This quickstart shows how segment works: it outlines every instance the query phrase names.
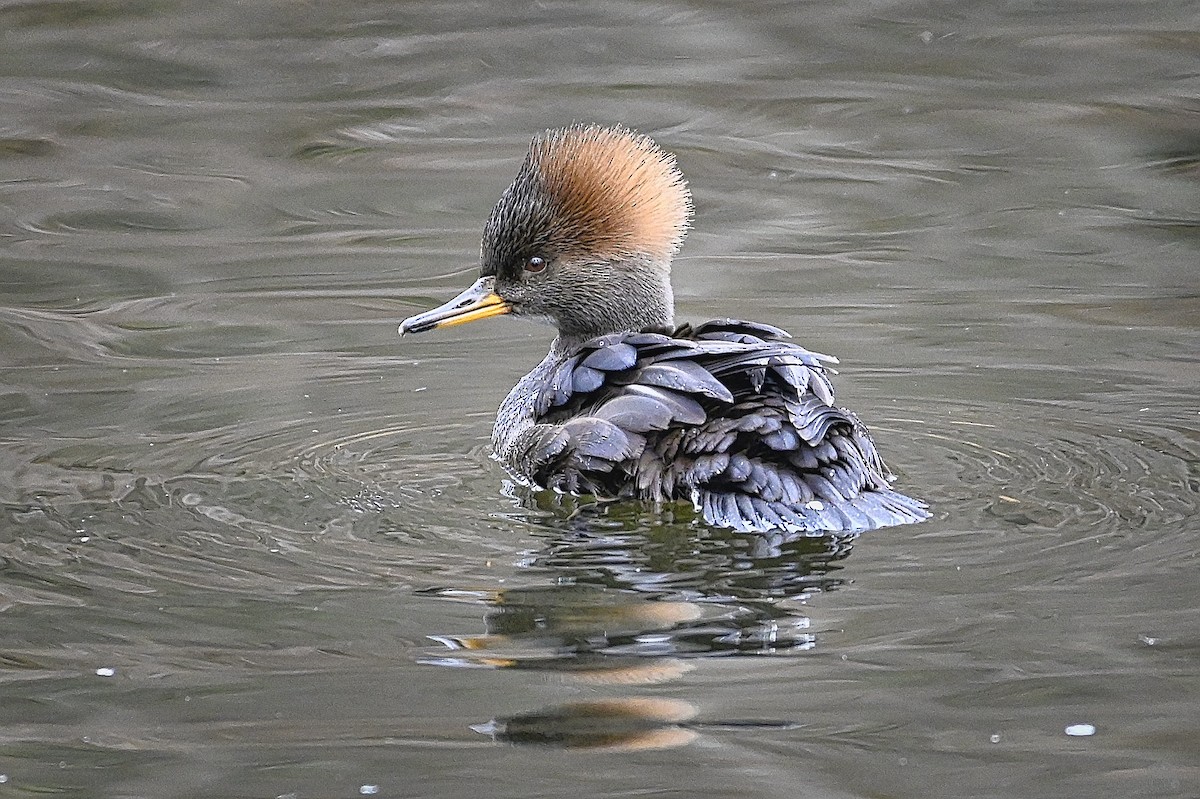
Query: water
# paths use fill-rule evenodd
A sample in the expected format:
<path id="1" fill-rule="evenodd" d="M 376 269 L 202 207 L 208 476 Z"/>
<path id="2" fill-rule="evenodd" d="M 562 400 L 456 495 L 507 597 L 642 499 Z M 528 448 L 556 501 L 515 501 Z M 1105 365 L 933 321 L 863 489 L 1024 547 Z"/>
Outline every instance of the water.
<path id="1" fill-rule="evenodd" d="M 1200 146 L 1199 19 L 1193 3 L 549 4 L 545 5 L 31 2 L 0 7 L 0 508 L 0 794 L 83 796 L 779 796 L 1200 796 L 1200 636 L 1194 536 L 1199 532 Z M 934 521 L 845 541 L 776 542 L 699 528 L 683 513 L 524 502 L 485 455 L 492 412 L 509 385 L 545 353 L 547 330 L 507 319 L 398 340 L 397 320 L 447 298 L 471 279 L 481 223 L 538 129 L 573 121 L 628 122 L 676 152 L 697 198 L 697 223 L 675 271 L 680 318 L 749 317 L 790 328 L 806 346 L 840 356 L 839 397 L 869 421 L 903 488 L 932 502 Z"/>

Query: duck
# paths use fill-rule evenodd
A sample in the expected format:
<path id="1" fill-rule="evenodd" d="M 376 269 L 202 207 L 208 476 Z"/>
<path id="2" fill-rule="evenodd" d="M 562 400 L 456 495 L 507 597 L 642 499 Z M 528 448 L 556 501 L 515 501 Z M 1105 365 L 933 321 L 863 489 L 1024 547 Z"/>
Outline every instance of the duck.
<path id="1" fill-rule="evenodd" d="M 707 525 L 748 533 L 777 532 L 814 536 L 845 534 L 919 522 L 931 517 L 926 503 L 898 492 L 867 428 L 853 412 L 836 404 L 831 377 L 836 358 L 802 348 L 785 330 L 769 324 L 725 318 L 693 324 L 676 322 L 670 269 L 694 218 L 691 193 L 674 157 L 648 136 L 620 125 L 577 124 L 536 134 L 514 180 L 498 199 L 483 228 L 478 280 L 448 302 L 403 320 L 400 335 L 417 334 L 504 315 L 547 321 L 558 331 L 545 358 L 517 383 L 500 405 L 492 433 L 492 454 L 523 487 L 603 499 L 689 504 Z"/>

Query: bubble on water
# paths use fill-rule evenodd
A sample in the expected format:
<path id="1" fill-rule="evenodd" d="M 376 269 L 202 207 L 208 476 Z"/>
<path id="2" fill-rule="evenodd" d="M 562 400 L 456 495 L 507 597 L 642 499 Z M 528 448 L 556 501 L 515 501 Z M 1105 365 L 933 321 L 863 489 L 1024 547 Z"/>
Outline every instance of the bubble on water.
<path id="1" fill-rule="evenodd" d="M 1086 723 L 1078 723 L 1067 726 L 1064 731 L 1068 736 L 1079 737 L 1084 737 L 1094 735 L 1096 731 L 1096 726 Z"/>
<path id="2" fill-rule="evenodd" d="M 994 744 L 1000 742 L 1001 738 L 999 734 L 994 733 L 989 737 L 990 742 Z"/>
<path id="3" fill-rule="evenodd" d="M 116 673 L 116 669 L 111 667 L 100 667 L 95 670 L 95 675 L 103 677 L 113 677 Z"/>
<path id="4" fill-rule="evenodd" d="M 360 795 L 368 796 L 377 794 L 380 789 L 378 785 L 364 784 L 359 787 L 359 791 Z"/>

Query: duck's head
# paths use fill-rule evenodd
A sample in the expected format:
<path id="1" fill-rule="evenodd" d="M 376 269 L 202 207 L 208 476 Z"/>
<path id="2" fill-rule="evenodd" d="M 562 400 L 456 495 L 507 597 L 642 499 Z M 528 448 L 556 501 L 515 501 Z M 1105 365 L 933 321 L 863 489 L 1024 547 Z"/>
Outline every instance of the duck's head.
<path id="1" fill-rule="evenodd" d="M 671 259 L 681 246 L 691 218 L 691 196 L 673 158 L 649 138 L 624 128 L 588 125 L 547 131 L 535 138 L 515 180 L 501 196 L 484 227 L 479 278 L 471 287 L 439 308 L 405 319 L 399 332 L 415 333 L 504 314 L 549 318 L 564 340 L 577 341 L 608 333 L 673 323 L 673 298 L 669 280 Z"/>

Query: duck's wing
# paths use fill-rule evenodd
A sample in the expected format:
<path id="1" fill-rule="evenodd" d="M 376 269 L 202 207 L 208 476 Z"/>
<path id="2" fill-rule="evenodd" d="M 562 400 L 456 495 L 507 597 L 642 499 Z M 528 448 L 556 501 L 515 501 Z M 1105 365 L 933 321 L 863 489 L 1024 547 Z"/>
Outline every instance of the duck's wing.
<path id="1" fill-rule="evenodd" d="M 786 332 L 767 325 L 724 319 L 673 331 L 615 334 L 590 340 L 564 360 L 537 397 L 538 422 L 562 431 L 553 445 L 562 451 L 540 464 L 533 481 L 598 495 L 690 500 L 710 524 L 747 531 L 779 529 L 809 533 L 858 531 L 919 521 L 929 517 L 924 504 L 891 490 L 887 471 L 867 431 L 854 414 L 835 405 L 828 365 L 837 361 L 794 344 Z"/>

